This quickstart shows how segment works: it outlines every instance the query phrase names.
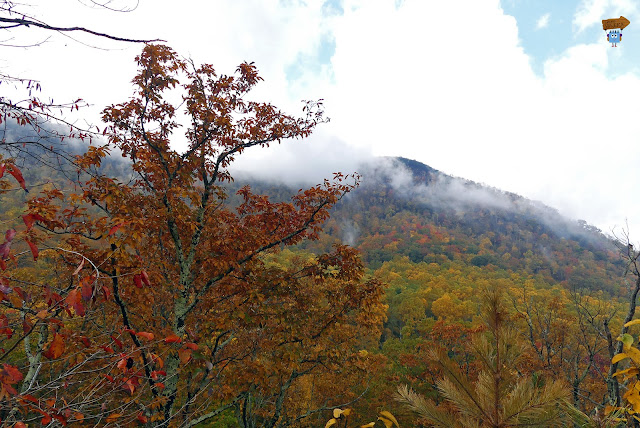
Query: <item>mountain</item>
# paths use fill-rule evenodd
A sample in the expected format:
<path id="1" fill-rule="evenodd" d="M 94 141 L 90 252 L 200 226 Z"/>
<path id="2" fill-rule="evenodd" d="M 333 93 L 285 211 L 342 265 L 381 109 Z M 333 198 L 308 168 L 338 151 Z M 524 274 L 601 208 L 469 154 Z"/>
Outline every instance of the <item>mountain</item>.
<path id="1" fill-rule="evenodd" d="M 615 291 L 623 268 L 614 240 L 582 220 L 576 221 L 564 217 L 556 210 L 538 202 L 463 179 L 450 176 L 417 161 L 404 158 L 382 158 L 361 168 L 362 181 L 360 186 L 338 203 L 326 225 L 324 234 L 318 243 L 308 244 L 309 248 L 321 249 L 338 240 L 361 249 L 368 266 L 373 270 L 397 256 L 406 256 L 414 263 L 449 263 L 455 261 L 479 267 L 488 266 L 542 276 L 551 283 L 562 283 L 568 286 Z M 294 186 L 270 185 L 241 177 L 237 183 L 250 183 L 255 191 L 268 193 L 280 198 L 298 189 Z"/>
<path id="2" fill-rule="evenodd" d="M 566 378 L 574 389 L 587 397 L 581 404 L 583 409 L 593 401 L 600 401 L 606 386 L 605 375 L 612 357 L 606 339 L 619 331 L 626 308 L 625 266 L 616 242 L 585 222 L 568 219 L 544 204 L 441 172 L 417 161 L 404 158 L 377 158 L 361 166 L 361 184 L 338 202 L 316 241 L 305 242 L 292 249 L 298 253 L 328 251 L 334 244 L 349 244 L 360 250 L 368 275 L 378 277 L 385 285 L 387 312 L 381 335 L 364 343 L 359 355 L 373 355 L 380 366 L 377 373 L 366 381 L 370 387 L 361 404 L 370 414 L 388 406 L 388 399 L 399 384 L 408 384 L 417 391 L 436 397 L 434 367 L 425 349 L 444 348 L 471 377 L 475 376 L 469 338 L 482 328 L 479 316 L 482 291 L 496 284 L 503 291 L 513 323 L 517 328 L 523 346 L 528 373 L 546 373 L 555 378 Z M 27 145 L 18 162 L 33 192 L 8 192 L 0 195 L 0 222 L 16 221 L 24 211 L 24 201 L 46 187 L 68 188 L 75 172 L 43 145 Z M 287 200 L 306 185 L 279 182 L 236 174 L 234 182 L 225 185 L 232 204 L 239 201 L 234 192 L 248 183 L 256 193 L 264 193 L 276 200 Z M 105 163 L 104 172 L 128 182 L 132 175 L 130 166 L 112 154 Z M 288 249 L 282 253 L 287 260 L 301 260 Z M 353 334 L 348 326 L 342 325 L 340 333 Z M 67 152 L 71 155 L 80 147 L 73 143 Z"/>
<path id="3" fill-rule="evenodd" d="M 540 287 L 560 286 L 567 290 L 603 291 L 612 296 L 620 295 L 625 266 L 614 240 L 586 222 L 564 218 L 557 210 L 514 194 L 448 175 L 415 160 L 389 157 L 373 159 L 360 167 L 361 185 L 337 203 L 318 240 L 299 245 L 301 250 L 326 251 L 335 243 L 349 244 L 360 250 L 369 272 L 384 276 L 394 272 L 396 289 L 406 290 L 408 283 L 416 291 L 429 286 L 427 278 L 444 277 L 447 270 L 461 271 L 454 281 L 478 280 L 491 281 L 497 278 L 512 278 L 514 282 L 532 280 Z M 50 155 L 49 146 L 61 143 L 44 139 L 37 145 L 29 144 L 28 155 L 21 157 L 24 173 L 29 183 L 44 182 L 43 177 L 61 182 L 74 171 L 53 167 L 59 177 L 52 176 L 52 167 L 41 163 L 61 165 L 60 161 Z M 255 192 L 267 194 L 278 200 L 288 200 L 303 185 L 256 179 L 246 175 L 236 175 L 236 181 L 228 185 L 230 196 L 242 185 L 249 184 Z M 128 180 L 131 175 L 129 166 L 115 155 L 105 159 L 104 170 Z M 86 146 L 83 142 L 65 140 L 65 152 L 72 156 Z M 20 150 L 22 139 L 31 137 L 19 135 L 25 128 L 9 129 L 15 150 Z M 428 308 L 444 293 L 438 288 L 425 304 Z M 413 280 L 407 277 L 410 270 L 423 280 Z M 4 196 L 4 206 L 14 205 Z M 400 327 L 394 329 L 394 335 L 399 334 Z"/>

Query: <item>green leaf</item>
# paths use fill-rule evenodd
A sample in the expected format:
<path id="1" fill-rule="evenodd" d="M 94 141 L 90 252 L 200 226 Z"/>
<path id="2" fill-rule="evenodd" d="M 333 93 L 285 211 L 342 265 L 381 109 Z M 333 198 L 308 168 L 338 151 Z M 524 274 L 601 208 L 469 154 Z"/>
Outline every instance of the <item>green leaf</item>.
<path id="1" fill-rule="evenodd" d="M 634 341 L 633 337 L 629 334 L 626 333 L 617 338 L 617 340 L 622 342 L 625 348 L 626 348 L 630 347 L 633 343 Z"/>

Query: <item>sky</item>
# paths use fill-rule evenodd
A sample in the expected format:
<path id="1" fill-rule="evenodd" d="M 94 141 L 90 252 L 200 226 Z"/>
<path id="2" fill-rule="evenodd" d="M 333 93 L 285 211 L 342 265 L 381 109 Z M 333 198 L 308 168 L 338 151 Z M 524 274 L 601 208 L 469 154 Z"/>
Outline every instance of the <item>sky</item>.
<path id="1" fill-rule="evenodd" d="M 273 102 L 289 113 L 301 113 L 301 100 L 323 98 L 330 123 L 321 126 L 311 138 L 248 153 L 236 167 L 264 176 L 319 182 L 334 171 L 351 172 L 373 156 L 402 156 L 423 162 L 438 170 L 540 201 L 575 219 L 583 219 L 609 233 L 629 225 L 631 237 L 640 238 L 640 3 L 635 0 L 230 0 L 197 1 L 139 0 L 136 8 L 123 14 L 96 7 L 88 0 L 30 0 L 23 10 L 54 26 L 81 26 L 129 38 L 161 38 L 180 54 L 199 63 L 210 63 L 221 73 L 231 74 L 242 61 L 255 61 L 264 80 L 255 90 L 254 99 Z M 136 70 L 133 58 L 142 50 L 140 45 L 111 42 L 83 35 L 66 36 L 30 29 L 0 33 L 0 73 L 25 76 L 41 81 L 44 93 L 56 101 L 83 98 L 94 106 L 81 112 L 83 120 L 96 124 L 99 110 L 109 104 L 125 101 L 131 94 L 131 80 Z M 630 21 L 617 48 L 608 43 L 601 20 L 625 16 Z M 111 0 L 111 8 L 136 6 L 134 0 Z M 39 46 L 27 48 L 6 47 L 41 42 L 52 36 Z"/>

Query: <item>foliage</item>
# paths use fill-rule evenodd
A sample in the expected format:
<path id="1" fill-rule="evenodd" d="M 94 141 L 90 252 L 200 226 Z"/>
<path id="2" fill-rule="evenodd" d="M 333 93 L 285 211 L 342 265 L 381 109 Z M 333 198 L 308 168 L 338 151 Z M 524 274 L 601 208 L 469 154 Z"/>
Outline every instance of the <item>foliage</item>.
<path id="1" fill-rule="evenodd" d="M 613 374 L 623 385 L 626 390 L 622 397 L 624 401 L 620 406 L 607 406 L 606 413 L 616 411 L 623 412 L 624 418 L 618 419 L 631 422 L 636 426 L 640 420 L 639 414 L 640 412 L 640 350 L 634 346 L 635 339 L 630 333 L 624 333 L 617 339 L 622 345 L 621 352 L 614 355 L 611 361 L 612 365 L 628 360 L 628 367 L 622 370 L 618 370 Z M 636 319 L 625 323 L 624 327 L 628 328 L 635 325 L 640 324 L 640 319 Z"/>
<path id="2" fill-rule="evenodd" d="M 381 411 L 375 421 L 360 425 L 360 428 L 373 428 L 378 425 L 382 426 L 383 425 L 387 428 L 395 427 L 400 428 L 399 424 L 395 417 L 389 411 Z M 341 409 L 337 408 L 333 410 L 333 417 L 327 421 L 324 428 L 328 428 L 333 426 L 338 427 L 348 427 L 349 416 L 353 413 L 351 408 Z"/>
<path id="3" fill-rule="evenodd" d="M 517 331 L 509 326 L 508 314 L 505 308 L 503 298 L 495 288 L 486 295 L 486 306 L 483 312 L 487 332 L 473 337 L 473 355 L 480 363 L 481 369 L 475 382 L 470 382 L 469 378 L 443 350 L 432 350 L 428 356 L 441 367 L 443 376 L 437 381 L 437 386 L 448 406 L 424 398 L 405 386 L 399 387 L 396 398 L 435 426 L 444 427 L 567 426 L 562 411 L 562 405 L 568 397 L 568 390 L 562 381 L 537 379 L 519 374 L 523 347 L 518 342 Z"/>
<path id="4" fill-rule="evenodd" d="M 141 71 L 134 79 L 136 90 L 130 101 L 104 109 L 109 143 L 93 146 L 75 159 L 78 179 L 65 191 L 50 186 L 28 200 L 21 228 L 13 216 L 2 247 L 2 304 L 7 311 L 0 319 L 3 337 L 2 420 L 32 422 L 41 417 L 43 423 L 55 419 L 64 424 L 73 422 L 194 426 L 226 415 L 234 408 L 241 426 L 280 426 L 303 423 L 306 418 L 357 398 L 361 391 L 344 386 L 355 385 L 378 364 L 376 357 L 362 350 L 376 340 L 385 310 L 382 283 L 366 275 L 356 250 L 340 245 L 325 254 L 277 257 L 279 250 L 307 239 L 315 239 L 332 206 L 357 185 L 357 176 L 334 175 L 334 179 L 300 192 L 289 203 L 272 201 L 244 187 L 238 191 L 239 204 L 230 205 L 224 184 L 232 179 L 227 167 L 248 148 L 308 136 L 324 118 L 320 102 L 306 102 L 302 119 L 283 114 L 270 104 L 245 100 L 249 91 L 261 80 L 252 64 L 241 64 L 234 76 L 218 75 L 212 66 L 187 64 L 166 46 L 148 45 L 137 59 Z M 130 159 L 135 177 L 128 181 L 106 175 L 99 167 L 113 149 Z M 173 149 L 172 136 L 180 127 L 179 106 L 170 102 L 174 90 L 182 90 L 189 126 L 184 135 L 189 145 L 182 153 Z M 10 158 L 1 165 L 27 190 Z M 27 264 L 27 253 L 51 269 L 43 273 Z M 329 381 L 327 373 L 339 374 L 340 382 Z"/>

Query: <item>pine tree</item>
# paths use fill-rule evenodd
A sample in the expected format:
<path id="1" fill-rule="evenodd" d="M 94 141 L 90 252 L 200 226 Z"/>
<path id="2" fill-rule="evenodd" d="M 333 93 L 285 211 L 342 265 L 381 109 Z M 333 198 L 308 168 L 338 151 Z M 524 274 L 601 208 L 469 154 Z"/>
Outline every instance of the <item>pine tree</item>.
<path id="1" fill-rule="evenodd" d="M 517 331 L 509 324 L 509 317 L 500 290 L 496 288 L 485 293 L 483 316 L 487 330 L 472 339 L 473 357 L 482 365 L 477 380 L 472 381 L 443 350 L 431 350 L 429 356 L 441 368 L 442 376 L 437 383 L 437 387 L 448 406 L 439 405 L 404 386 L 400 387 L 395 398 L 436 427 L 462 427 L 466 428 L 481 427 L 540 427 L 567 426 L 567 402 L 570 393 L 565 384 L 558 380 L 547 380 L 522 375 L 517 369 L 524 351 L 518 340 Z"/>

